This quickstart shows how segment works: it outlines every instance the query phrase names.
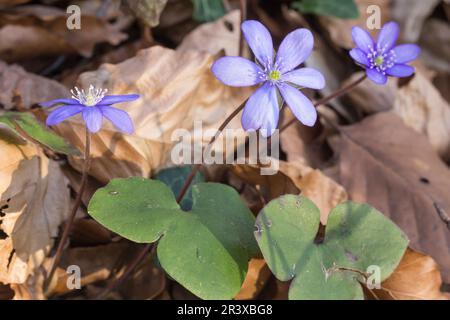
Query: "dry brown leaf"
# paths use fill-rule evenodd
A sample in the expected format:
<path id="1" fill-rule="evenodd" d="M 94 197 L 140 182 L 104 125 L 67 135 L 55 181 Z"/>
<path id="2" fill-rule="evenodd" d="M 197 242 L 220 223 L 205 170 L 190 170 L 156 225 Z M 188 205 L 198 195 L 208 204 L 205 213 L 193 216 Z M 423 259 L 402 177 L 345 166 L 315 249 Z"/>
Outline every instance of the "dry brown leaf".
<path id="1" fill-rule="evenodd" d="M 14 99 L 18 94 L 20 96 L 23 107 L 28 108 L 34 104 L 49 100 L 66 96 L 70 93 L 64 86 L 55 81 L 27 72 L 21 67 L 17 65 L 9 65 L 1 61 L 0 62 L 0 104 L 7 110 L 14 107 Z"/>
<path id="2" fill-rule="evenodd" d="M 193 7 L 191 1 L 169 1 L 161 14 L 158 27 L 153 30 L 155 35 L 159 34 L 169 39 L 173 43 L 177 45 L 181 43 L 188 33 L 192 32 L 200 24 L 192 19 L 193 13 Z"/>
<path id="3" fill-rule="evenodd" d="M 6 283 L 21 284 L 25 282 L 28 276 L 38 268 L 53 245 L 54 239 L 58 234 L 58 227 L 67 217 L 70 198 L 67 186 L 68 182 L 63 175 L 57 163 L 47 158 L 37 146 L 24 142 L 20 143 L 13 138 L 5 131 L 0 128 L 0 157 L 2 161 L 0 172 L 0 207 L 4 208 L 0 217 L 0 230 L 7 236 L 0 241 L 0 282 Z"/>
<path id="4" fill-rule="evenodd" d="M 321 121 L 319 121 L 312 127 L 306 127 L 299 122 L 288 108 L 284 108 L 283 112 L 282 122 L 279 127 L 283 127 L 287 123 L 295 119 L 295 123 L 284 130 L 280 136 L 280 142 L 281 148 L 286 155 L 288 162 L 302 161 L 309 166 L 316 168 L 323 168 L 332 155 L 331 149 L 330 149 L 325 140 L 330 132 L 324 129 L 324 125 L 329 125 L 325 122 L 323 126 Z M 318 113 L 321 114 L 326 111 L 331 114 L 333 111 L 327 108 L 318 107 Z"/>
<path id="5" fill-rule="evenodd" d="M 422 34 L 420 39 L 421 55 L 421 60 L 429 67 L 443 72 L 450 73 L 450 63 L 449 59 L 450 55 L 450 27 L 449 23 L 438 19 L 429 19 L 424 25 Z"/>
<path id="6" fill-rule="evenodd" d="M 178 48 L 178 50 L 191 50 L 204 51 L 212 54 L 216 54 L 222 50 L 224 50 L 227 56 L 239 56 L 239 44 L 240 30 L 239 26 L 240 22 L 240 10 L 234 10 L 221 18 L 213 22 L 202 24 L 186 36 Z"/>
<path id="7" fill-rule="evenodd" d="M 256 299 L 259 294 L 264 287 L 266 283 L 269 279 L 271 275 L 270 269 L 268 267 L 264 259 L 251 259 L 249 263 L 248 271 L 246 277 L 238 294 L 233 298 L 236 300 L 247 300 Z"/>
<path id="8" fill-rule="evenodd" d="M 450 294 L 441 292 L 442 281 L 439 268 L 433 258 L 408 248 L 400 263 L 390 277 L 381 284 L 382 288 L 373 290 L 377 298 L 385 300 L 450 300 Z"/>
<path id="9" fill-rule="evenodd" d="M 280 161 L 280 165 L 279 172 L 274 175 L 260 175 L 260 168 L 252 165 L 236 165 L 232 167 L 232 172 L 248 183 L 266 188 L 268 192 L 268 201 L 278 197 L 284 194 L 301 194 L 312 200 L 320 210 L 322 223 L 325 224 L 330 210 L 338 204 L 347 200 L 347 194 L 344 189 L 337 183 L 320 172 L 305 165 L 301 161 L 291 162 Z"/>
<path id="10" fill-rule="evenodd" d="M 35 5 L 24 5 L 26 6 L 17 7 L 5 12 L 0 13 L 0 36 L 2 40 L 0 43 L 0 58 L 6 61 L 11 62 L 40 57 L 57 55 L 58 54 L 78 53 L 86 57 L 91 57 L 94 46 L 98 43 L 105 42 L 116 45 L 128 37 L 119 30 L 123 27 L 120 23 L 111 24 L 93 15 L 86 15 L 85 11 L 81 11 L 83 15 L 81 21 L 81 29 L 77 29 L 71 30 L 67 28 L 67 16 L 65 11 L 54 7 Z"/>
<path id="11" fill-rule="evenodd" d="M 445 159 L 450 159 L 450 105 L 441 95 L 431 82 L 418 69 L 414 78 L 405 85 L 399 88 L 396 94 L 396 98 L 394 104 L 394 112 L 399 115 L 408 126 L 421 133 L 425 134 L 436 151 Z"/>
<path id="12" fill-rule="evenodd" d="M 393 6 L 392 13 L 393 18 L 399 23 L 402 31 L 404 40 L 410 42 L 414 42 L 418 40 L 422 30 L 423 23 L 432 13 L 435 8 L 441 1 L 439 0 L 429 0 L 425 1 L 421 0 L 397 0 L 392 2 Z"/>
<path id="13" fill-rule="evenodd" d="M 143 299 L 148 300 L 157 298 L 162 294 L 166 287 L 166 277 L 164 272 L 162 269 L 155 266 L 152 255 L 148 255 L 148 257 L 138 266 L 130 277 L 128 277 L 120 287 L 119 292 L 124 299 Z"/>
<path id="14" fill-rule="evenodd" d="M 13 6 L 21 4 L 32 1 L 30 0 L 0 0 L 0 8 L 11 6 Z"/>
<path id="15" fill-rule="evenodd" d="M 123 258 L 130 249 L 130 243 L 120 242 L 118 243 L 112 243 L 104 245 L 92 247 L 88 247 L 72 248 L 66 251 L 60 265 L 57 270 L 56 276 L 49 291 L 49 295 L 59 295 L 66 294 L 72 290 L 68 288 L 67 283 L 70 275 L 66 271 L 68 266 L 75 265 L 80 267 L 81 275 L 80 283 L 82 287 L 95 282 L 108 279 L 108 278 L 114 270 L 120 266 L 120 259 Z"/>
<path id="16" fill-rule="evenodd" d="M 340 181 L 354 201 L 369 203 L 397 223 L 402 230 L 408 235 L 412 248 L 426 253 L 434 258 L 439 264 L 442 269 L 444 281 L 450 281 L 450 234 L 449 226 L 450 200 L 447 193 L 450 188 L 450 172 L 448 168 L 436 154 L 426 137 L 407 127 L 399 117 L 391 113 L 378 113 L 357 124 L 341 129 L 342 136 L 340 156 Z"/>
<path id="17" fill-rule="evenodd" d="M 90 219 L 76 219 L 73 224 L 70 234 L 70 241 L 71 245 L 76 246 L 92 246 L 109 243 L 113 237 L 112 232 L 107 229 L 94 220 Z"/>
<path id="18" fill-rule="evenodd" d="M 387 111 L 393 107 L 396 96 L 397 88 L 397 79 L 390 78 L 387 84 L 383 86 L 378 85 L 367 79 L 346 94 L 345 98 L 349 105 L 354 106 L 357 110 L 366 114 L 370 114 L 383 111 Z M 341 85 L 345 86 L 356 80 L 362 76 L 364 72 L 356 72 Z"/>
<path id="19" fill-rule="evenodd" d="M 369 17 L 367 10 L 368 6 L 373 5 L 373 0 L 356 0 L 360 15 L 358 19 L 341 19 L 329 16 L 320 16 L 319 20 L 321 24 L 328 32 L 333 42 L 337 45 L 344 48 L 349 49 L 355 47 L 351 36 L 351 28 L 354 26 L 359 26 L 367 30 L 366 22 Z M 376 5 L 380 7 L 381 15 L 381 24 L 383 24 L 389 20 L 390 12 L 390 5 L 393 0 L 377 0 Z M 373 36 L 377 34 L 379 30 L 375 29 L 369 31 Z"/>

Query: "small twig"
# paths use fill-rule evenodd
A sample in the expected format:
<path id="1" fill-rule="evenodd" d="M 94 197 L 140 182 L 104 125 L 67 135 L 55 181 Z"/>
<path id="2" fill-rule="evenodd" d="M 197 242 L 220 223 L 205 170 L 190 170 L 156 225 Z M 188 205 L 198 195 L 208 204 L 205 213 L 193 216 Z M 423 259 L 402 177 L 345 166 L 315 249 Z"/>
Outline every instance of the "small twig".
<path id="1" fill-rule="evenodd" d="M 47 291 L 49 285 L 53 277 L 57 267 L 61 259 L 65 244 L 69 236 L 70 231 L 74 221 L 77 211 L 81 204 L 83 195 L 87 184 L 89 167 L 90 167 L 90 148 L 91 136 L 89 131 L 86 127 L 86 137 L 84 159 L 84 163 L 80 188 L 77 194 L 74 205 L 71 212 L 68 220 L 66 224 L 60 241 L 56 251 L 53 263 L 48 276 L 45 280 L 44 285 L 44 291 Z"/>

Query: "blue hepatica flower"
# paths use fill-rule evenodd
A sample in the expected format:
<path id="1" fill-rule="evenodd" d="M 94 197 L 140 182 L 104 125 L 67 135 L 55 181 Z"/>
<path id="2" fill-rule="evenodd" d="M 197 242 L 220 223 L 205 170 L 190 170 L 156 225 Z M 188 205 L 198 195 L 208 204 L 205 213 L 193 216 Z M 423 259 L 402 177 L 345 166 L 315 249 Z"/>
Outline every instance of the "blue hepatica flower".
<path id="1" fill-rule="evenodd" d="M 305 87 L 315 89 L 322 89 L 325 85 L 325 80 L 321 73 L 311 68 L 294 69 L 307 60 L 313 49 L 314 42 L 312 33 L 306 29 L 297 29 L 287 35 L 282 42 L 274 60 L 274 52 L 272 39 L 268 30 L 258 21 L 249 20 L 242 23 L 241 27 L 245 38 L 256 59 L 256 63 L 240 57 L 222 57 L 215 62 L 212 67 L 213 74 L 224 84 L 236 87 L 252 86 L 258 84 L 262 84 L 250 97 L 245 105 L 242 117 L 242 126 L 247 131 L 260 129 L 262 136 L 270 136 L 277 128 L 281 103 L 283 99 L 293 113 L 304 125 L 311 126 L 315 124 L 317 117 L 316 109 L 308 98 L 298 90 L 298 87 Z"/>
<path id="2" fill-rule="evenodd" d="M 92 133 L 98 132 L 101 128 L 104 117 L 110 121 L 117 129 L 126 133 L 130 134 L 134 131 L 132 121 L 127 112 L 110 106 L 117 103 L 127 102 L 135 100 L 139 98 L 138 94 L 116 95 L 106 95 L 107 89 L 98 89 L 91 85 L 87 91 L 78 89 L 76 86 L 74 90 L 71 90 L 72 98 L 68 99 L 58 99 L 43 103 L 40 106 L 48 107 L 60 104 L 64 104 L 51 112 L 47 118 L 46 124 L 50 126 L 55 125 L 71 117 L 81 113 L 88 130 Z"/>
<path id="3" fill-rule="evenodd" d="M 397 23 L 393 22 L 389 22 L 384 25 L 379 34 L 375 43 L 369 33 L 360 27 L 353 27 L 352 32 L 352 36 L 357 48 L 352 49 L 350 52 L 351 57 L 359 64 L 365 68 L 367 76 L 374 82 L 378 84 L 386 84 L 388 76 L 399 77 L 407 77 L 412 75 L 416 69 L 406 64 L 418 58 L 420 51 L 420 47 L 414 44 L 404 44 L 395 46 L 399 33 L 399 28 Z"/>

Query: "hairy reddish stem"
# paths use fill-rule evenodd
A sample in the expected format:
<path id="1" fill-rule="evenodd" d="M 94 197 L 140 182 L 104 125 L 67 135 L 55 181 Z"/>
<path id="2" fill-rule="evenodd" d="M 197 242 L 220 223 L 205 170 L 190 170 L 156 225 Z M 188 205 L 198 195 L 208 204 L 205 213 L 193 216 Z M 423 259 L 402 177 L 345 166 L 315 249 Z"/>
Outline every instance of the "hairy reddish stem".
<path id="1" fill-rule="evenodd" d="M 344 87 L 339 89 L 331 94 L 319 100 L 314 103 L 314 106 L 317 107 L 330 101 L 335 98 L 339 97 L 345 94 L 351 90 L 362 82 L 367 78 L 366 74 L 365 74 L 353 82 Z M 280 128 L 280 133 L 287 129 L 288 127 L 297 122 L 297 118 L 294 118 Z"/>

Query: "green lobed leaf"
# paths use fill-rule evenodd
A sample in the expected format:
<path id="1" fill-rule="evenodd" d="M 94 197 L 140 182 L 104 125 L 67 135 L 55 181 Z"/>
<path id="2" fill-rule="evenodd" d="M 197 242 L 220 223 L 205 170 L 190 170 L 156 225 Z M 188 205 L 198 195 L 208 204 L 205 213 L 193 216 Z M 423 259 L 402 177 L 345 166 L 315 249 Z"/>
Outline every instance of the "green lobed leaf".
<path id="1" fill-rule="evenodd" d="M 394 270 L 400 261 L 407 247 L 408 243 L 406 236 L 396 225 L 375 209 L 365 204 L 358 204 L 350 201 L 339 205 L 331 211 L 328 220 L 324 242 L 316 245 L 314 241 L 319 226 L 320 214 L 319 209 L 308 199 L 302 196 L 290 195 L 285 195 L 270 202 L 259 214 L 256 221 L 257 230 L 255 234 L 258 244 L 269 267 L 277 278 L 283 282 L 294 278 L 289 291 L 289 299 L 363 299 L 363 291 L 358 281 L 362 280 L 361 274 L 366 273 L 369 266 L 379 266 L 381 281 L 385 280 Z"/>
<path id="2" fill-rule="evenodd" d="M 177 195 L 181 190 L 186 180 L 189 176 L 192 170 L 192 166 L 188 165 L 186 166 L 182 166 L 163 169 L 158 172 L 154 178 L 163 182 L 170 187 L 173 193 Z M 191 210 L 193 202 L 192 197 L 192 186 L 197 183 L 206 181 L 202 172 L 198 171 L 194 177 L 191 183 L 180 204 L 181 208 L 186 211 Z"/>
<path id="3" fill-rule="evenodd" d="M 32 114 L 23 112 L 6 112 L 0 115 L 0 123 L 1 123 L 7 126 L 14 132 L 21 137 L 25 139 L 32 139 L 57 152 L 68 155 L 79 155 L 80 153 L 76 148 L 64 141 L 64 139 L 37 121 L 36 119 Z M 26 134 L 24 135 L 21 131 L 22 131 Z"/>
<path id="4" fill-rule="evenodd" d="M 192 0 L 193 5 L 194 9 L 193 14 L 194 19 L 200 22 L 206 22 L 215 20 L 225 15 L 226 14 L 224 6 L 222 0 Z"/>
<path id="5" fill-rule="evenodd" d="M 128 179 L 115 179 L 95 193 L 89 204 L 88 211 L 91 216 L 107 228 L 132 241 L 150 243 L 158 240 L 157 254 L 160 264 L 169 275 L 193 293 L 204 299 L 231 299 L 239 291 L 247 271 L 249 259 L 259 251 L 253 235 L 254 219 L 252 214 L 241 200 L 239 194 L 231 187 L 215 183 L 198 183 L 192 187 L 193 206 L 191 211 L 187 212 L 180 209 L 171 190 L 163 182 L 141 178 L 130 178 Z"/>
<path id="6" fill-rule="evenodd" d="M 343 19 L 355 19 L 359 17 L 359 13 L 358 8 L 354 0 L 338 0 L 340 1 L 332 0 L 298 0 L 292 4 L 292 7 L 303 13 L 316 14 L 316 15 L 333 16 Z"/>

